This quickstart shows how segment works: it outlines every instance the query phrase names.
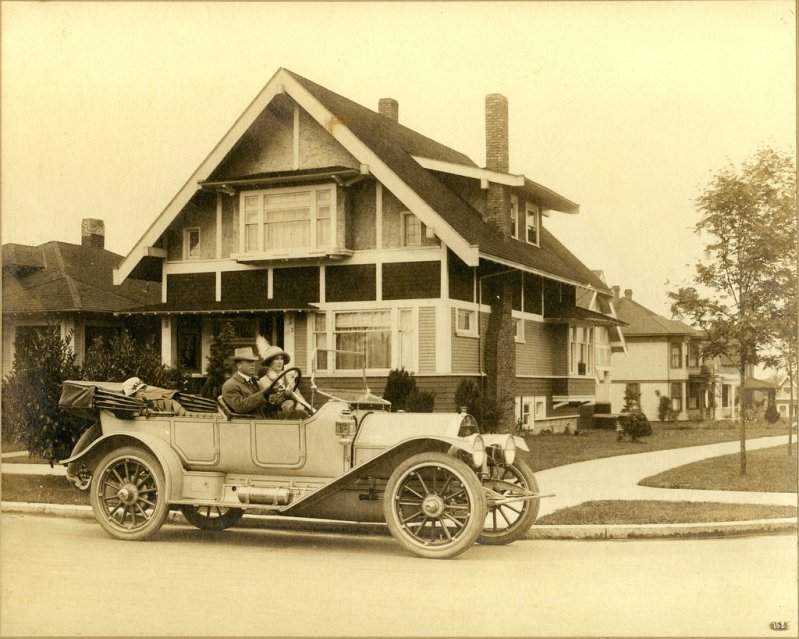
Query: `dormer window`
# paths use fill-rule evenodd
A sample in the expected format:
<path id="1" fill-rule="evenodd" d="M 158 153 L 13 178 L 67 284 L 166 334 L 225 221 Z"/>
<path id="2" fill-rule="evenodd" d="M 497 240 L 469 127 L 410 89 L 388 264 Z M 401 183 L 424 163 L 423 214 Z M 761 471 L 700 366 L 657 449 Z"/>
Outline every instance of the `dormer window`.
<path id="1" fill-rule="evenodd" d="M 530 203 L 526 203 L 526 242 L 539 246 L 540 209 L 537 205 Z"/>
<path id="2" fill-rule="evenodd" d="M 312 249 L 328 247 L 332 244 L 336 201 L 335 185 L 322 185 L 272 189 L 260 191 L 246 191 L 241 194 L 241 209 L 242 251 L 249 253 L 291 248 L 305 248 Z"/>
<path id="3" fill-rule="evenodd" d="M 518 198 L 512 195 L 510 201 L 511 234 L 511 237 L 517 239 L 519 238 L 519 232 L 518 227 L 519 223 L 518 216 L 519 218 L 518 211 L 519 207 L 518 202 Z"/>

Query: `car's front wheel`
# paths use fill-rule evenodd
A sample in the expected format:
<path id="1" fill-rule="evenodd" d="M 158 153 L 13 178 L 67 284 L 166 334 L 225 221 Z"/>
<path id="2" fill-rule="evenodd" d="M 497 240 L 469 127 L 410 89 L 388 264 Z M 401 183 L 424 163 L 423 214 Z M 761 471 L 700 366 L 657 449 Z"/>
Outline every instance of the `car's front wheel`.
<path id="1" fill-rule="evenodd" d="M 410 552 L 425 558 L 449 558 L 457 556 L 472 546 L 480 534 L 486 517 L 486 505 L 482 487 L 475 473 L 464 462 L 442 453 L 429 452 L 415 455 L 402 462 L 391 475 L 387 483 L 384 500 L 384 513 L 390 533 Z"/>
<path id="2" fill-rule="evenodd" d="M 110 452 L 99 463 L 94 473 L 90 490 L 90 499 L 96 518 L 105 531 L 115 538 L 126 540 L 143 540 L 156 533 L 164 523 L 169 512 L 163 469 L 155 457 L 146 450 L 135 447 L 124 447 Z"/>
<path id="3" fill-rule="evenodd" d="M 514 497 L 523 497 L 530 493 L 539 493 L 539 488 L 531 468 L 523 461 L 518 459 L 511 465 L 498 465 L 490 467 L 490 476 L 483 481 L 483 486 L 492 492 L 488 500 L 488 513 L 482 533 L 478 540 L 480 544 L 499 545 L 508 544 L 522 537 L 534 523 L 539 509 L 539 499 L 521 499 L 513 502 Z"/>
<path id="4" fill-rule="evenodd" d="M 181 505 L 180 509 L 187 521 L 201 530 L 214 531 L 222 531 L 235 525 L 240 520 L 244 513 L 244 509 L 210 506 L 203 506 Z"/>

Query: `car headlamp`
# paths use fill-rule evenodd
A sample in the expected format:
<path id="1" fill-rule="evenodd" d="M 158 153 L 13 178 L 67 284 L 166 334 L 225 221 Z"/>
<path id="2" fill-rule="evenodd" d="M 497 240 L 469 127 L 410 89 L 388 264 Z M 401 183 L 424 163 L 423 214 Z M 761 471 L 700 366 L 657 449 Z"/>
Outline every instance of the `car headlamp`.
<path id="1" fill-rule="evenodd" d="M 515 459 L 516 453 L 516 444 L 513 436 L 508 436 L 503 446 L 503 456 L 505 464 L 512 465 Z"/>
<path id="2" fill-rule="evenodd" d="M 472 443 L 472 463 L 475 468 L 479 468 L 482 467 L 486 457 L 485 445 L 482 437 L 479 434 L 474 436 Z"/>

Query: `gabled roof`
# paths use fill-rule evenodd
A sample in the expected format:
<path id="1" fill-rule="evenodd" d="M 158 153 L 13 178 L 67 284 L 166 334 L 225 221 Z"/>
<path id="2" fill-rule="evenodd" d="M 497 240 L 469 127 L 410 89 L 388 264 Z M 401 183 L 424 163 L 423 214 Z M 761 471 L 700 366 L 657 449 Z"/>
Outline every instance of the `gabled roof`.
<path id="1" fill-rule="evenodd" d="M 160 285 L 133 279 L 127 280 L 121 286 L 113 286 L 112 272 L 122 259 L 121 255 L 102 249 L 54 241 L 37 246 L 7 244 L 2 247 L 4 273 L 2 291 L 2 313 L 71 312 L 110 312 L 160 301 Z M 28 267 L 35 263 L 37 268 L 32 270 Z"/>
<path id="2" fill-rule="evenodd" d="M 623 297 L 614 303 L 618 317 L 628 324 L 624 330 L 625 337 L 644 336 L 674 336 L 701 337 L 701 333 L 695 329 L 680 321 L 668 319 L 650 310 L 629 298 Z"/>
<path id="3" fill-rule="evenodd" d="M 540 248 L 516 240 L 503 238 L 480 214 L 421 165 L 413 156 L 471 167 L 477 167 L 470 158 L 290 71 L 280 68 L 146 232 L 120 265 L 114 276 L 117 283 L 130 275 L 137 266 L 151 254 L 150 250 L 197 190 L 199 183 L 210 179 L 221 162 L 276 95 L 286 93 L 380 181 L 457 255 L 468 265 L 477 266 L 482 258 L 555 277 L 566 281 L 607 291 L 607 286 L 546 230 L 542 228 Z M 577 206 L 547 189 L 548 207 L 575 212 Z M 527 180 L 525 188 L 543 188 Z"/>

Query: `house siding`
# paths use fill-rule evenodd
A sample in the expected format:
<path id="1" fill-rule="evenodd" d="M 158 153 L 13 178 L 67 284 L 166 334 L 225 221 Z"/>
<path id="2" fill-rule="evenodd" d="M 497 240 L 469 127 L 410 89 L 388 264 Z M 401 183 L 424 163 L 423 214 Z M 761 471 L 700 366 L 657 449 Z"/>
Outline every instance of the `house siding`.
<path id="1" fill-rule="evenodd" d="M 337 266 L 327 266 L 325 271 L 326 293 L 326 302 L 365 301 L 372 301 L 376 299 L 376 264 L 365 264 L 363 265 Z"/>
<path id="2" fill-rule="evenodd" d="M 185 304 L 189 305 L 196 304 L 210 303 L 215 301 L 216 281 L 215 273 L 193 273 L 189 274 L 167 274 L 167 302 L 175 304 Z"/>
<path id="3" fill-rule="evenodd" d="M 299 114 L 299 169 L 319 168 L 330 166 L 344 166 L 352 168 L 359 168 L 359 162 L 347 151 L 317 122 L 307 114 L 304 110 L 300 109 Z M 293 110 L 291 115 L 293 119 Z"/>
<path id="4" fill-rule="evenodd" d="M 184 230 L 190 228 L 198 228 L 200 232 L 199 254 L 196 259 L 214 259 L 216 255 L 216 196 L 208 193 L 197 193 L 185 210 L 181 213 L 176 222 L 170 228 L 167 235 L 167 258 L 171 261 L 182 261 L 186 258 L 184 254 Z"/>
<path id="5" fill-rule="evenodd" d="M 306 313 L 294 313 L 294 352 L 290 354 L 292 357 L 291 366 L 297 366 L 303 369 L 305 377 L 310 378 L 311 370 L 305 371 L 304 369 L 305 363 L 309 361 L 310 353 L 310 349 L 308 341 L 308 323 L 309 315 Z"/>
<path id="6" fill-rule="evenodd" d="M 419 352 L 418 356 L 419 366 L 419 373 L 436 373 L 436 309 L 433 307 L 424 307 L 419 309 Z"/>
<path id="7" fill-rule="evenodd" d="M 357 183 L 345 191 L 348 195 L 348 214 L 346 218 L 346 246 L 355 250 L 367 250 L 376 248 L 376 182 L 372 181 Z"/>
<path id="8" fill-rule="evenodd" d="M 282 307 L 303 306 L 310 303 L 316 303 L 320 301 L 319 291 L 320 287 L 320 273 L 318 267 L 297 267 L 293 268 L 287 268 L 273 269 L 273 299 L 279 300 Z"/>
<path id="9" fill-rule="evenodd" d="M 560 335 L 557 327 L 530 320 L 524 319 L 524 343 L 516 343 L 516 370 L 518 375 L 550 375 L 565 374 L 565 368 L 556 364 L 562 357 L 561 352 L 567 348 L 566 344 L 558 339 Z"/>
<path id="10" fill-rule="evenodd" d="M 382 263 L 382 296 L 384 300 L 418 299 L 437 298 L 441 296 L 440 273 L 442 264 L 438 261 L 427 261 L 425 262 L 390 263 Z"/>
<path id="11" fill-rule="evenodd" d="M 453 373 L 479 374 L 479 350 L 481 342 L 475 337 L 470 337 L 458 336 L 456 333 L 456 316 L 457 310 L 454 306 L 450 311 L 451 338 L 452 350 L 451 363 Z"/>
<path id="12" fill-rule="evenodd" d="M 267 291 L 267 271 L 262 269 L 254 270 L 221 272 L 221 301 L 233 305 L 249 305 L 252 309 L 268 303 Z"/>
<path id="13" fill-rule="evenodd" d="M 222 206 L 222 235 L 221 258 L 228 259 L 231 253 L 235 253 L 239 251 L 239 214 L 238 207 L 240 198 L 223 195 L 221 198 Z"/>

